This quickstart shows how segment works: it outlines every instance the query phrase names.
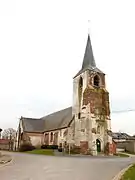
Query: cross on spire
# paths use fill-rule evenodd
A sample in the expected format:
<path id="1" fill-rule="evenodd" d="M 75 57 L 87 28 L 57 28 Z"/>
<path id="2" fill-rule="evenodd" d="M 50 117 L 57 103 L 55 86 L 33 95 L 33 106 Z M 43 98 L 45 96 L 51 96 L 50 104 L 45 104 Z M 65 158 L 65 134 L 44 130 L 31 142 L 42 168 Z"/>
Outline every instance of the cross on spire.
<path id="1" fill-rule="evenodd" d="M 90 20 L 88 20 L 88 33 L 90 36 Z"/>
<path id="2" fill-rule="evenodd" d="M 89 32 L 88 34 L 87 42 L 86 46 L 84 56 L 81 70 L 78 72 L 74 78 L 81 74 L 82 73 L 87 70 L 91 70 L 96 72 L 103 73 L 101 70 L 96 67 L 96 63 L 94 57 L 91 43 L 90 34 Z"/>

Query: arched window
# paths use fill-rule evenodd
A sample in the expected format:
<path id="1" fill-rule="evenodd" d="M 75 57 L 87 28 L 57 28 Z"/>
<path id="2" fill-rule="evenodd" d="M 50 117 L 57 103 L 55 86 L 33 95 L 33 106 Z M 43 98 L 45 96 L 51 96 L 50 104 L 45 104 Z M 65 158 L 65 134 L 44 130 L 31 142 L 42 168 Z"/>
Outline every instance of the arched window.
<path id="1" fill-rule="evenodd" d="M 78 115 L 78 119 L 82 118 L 81 117 L 81 113 L 79 111 Z"/>
<path id="2" fill-rule="evenodd" d="M 51 132 L 50 142 L 54 141 L 53 140 L 53 132 Z"/>
<path id="3" fill-rule="evenodd" d="M 94 78 L 94 86 L 99 87 L 100 85 L 100 80 L 98 75 L 95 75 Z"/>
<path id="4" fill-rule="evenodd" d="M 83 79 L 84 78 L 80 77 L 79 84 L 79 88 L 82 88 L 83 86 Z"/>
<path id="5" fill-rule="evenodd" d="M 80 77 L 78 87 L 78 97 L 79 103 L 79 107 L 81 107 L 82 94 L 83 86 L 83 79 L 84 78 Z"/>
<path id="6" fill-rule="evenodd" d="M 23 140 L 23 133 L 21 133 L 21 135 L 20 139 Z"/>

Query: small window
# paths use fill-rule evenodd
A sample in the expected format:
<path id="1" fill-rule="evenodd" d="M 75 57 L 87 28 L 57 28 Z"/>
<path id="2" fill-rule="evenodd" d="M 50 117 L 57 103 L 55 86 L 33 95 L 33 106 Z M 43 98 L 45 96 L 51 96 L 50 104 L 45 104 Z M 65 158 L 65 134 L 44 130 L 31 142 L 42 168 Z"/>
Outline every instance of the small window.
<path id="1" fill-rule="evenodd" d="M 97 129 L 97 133 L 100 134 L 100 126 L 98 125 Z"/>
<path id="2" fill-rule="evenodd" d="M 100 85 L 100 80 L 98 75 L 97 75 L 95 76 L 94 77 L 94 86 L 99 87 Z"/>
<path id="3" fill-rule="evenodd" d="M 78 119 L 82 118 L 81 117 L 81 113 L 79 111 L 78 115 Z"/>

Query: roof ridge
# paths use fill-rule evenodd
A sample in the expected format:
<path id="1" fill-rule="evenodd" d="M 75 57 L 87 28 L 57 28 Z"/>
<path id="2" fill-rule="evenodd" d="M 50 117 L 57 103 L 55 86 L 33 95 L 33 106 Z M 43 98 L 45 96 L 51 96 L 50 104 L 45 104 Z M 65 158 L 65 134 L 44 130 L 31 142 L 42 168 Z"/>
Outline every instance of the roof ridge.
<path id="1" fill-rule="evenodd" d="M 41 119 L 47 117 L 51 115 L 55 115 L 53 114 L 58 113 L 67 109 L 72 108 L 72 106 L 71 106 L 67 108 L 65 108 L 57 111 L 51 112 L 53 113 L 47 114 L 47 115 L 40 118 Z"/>
<path id="2" fill-rule="evenodd" d="M 21 116 L 21 119 L 24 120 L 24 119 L 31 120 L 40 120 L 40 118 L 36 118 L 24 117 Z"/>

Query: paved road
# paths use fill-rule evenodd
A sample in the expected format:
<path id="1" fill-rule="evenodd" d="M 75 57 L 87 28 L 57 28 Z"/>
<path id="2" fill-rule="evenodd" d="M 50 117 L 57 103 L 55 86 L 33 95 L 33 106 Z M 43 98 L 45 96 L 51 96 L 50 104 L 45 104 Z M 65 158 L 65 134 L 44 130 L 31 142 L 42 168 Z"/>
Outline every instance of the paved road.
<path id="1" fill-rule="evenodd" d="M 12 162 L 8 165 L 4 167 L 0 167 L 0 179 L 3 180 L 111 180 L 119 171 L 127 166 L 133 161 L 135 162 L 135 158 L 113 158 L 95 157 L 97 158 L 91 157 L 54 157 L 50 156 L 34 155 L 24 154 L 14 153 L 10 153 L 12 154 L 14 158 Z"/>

